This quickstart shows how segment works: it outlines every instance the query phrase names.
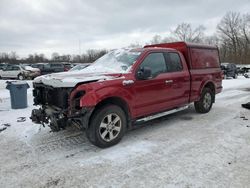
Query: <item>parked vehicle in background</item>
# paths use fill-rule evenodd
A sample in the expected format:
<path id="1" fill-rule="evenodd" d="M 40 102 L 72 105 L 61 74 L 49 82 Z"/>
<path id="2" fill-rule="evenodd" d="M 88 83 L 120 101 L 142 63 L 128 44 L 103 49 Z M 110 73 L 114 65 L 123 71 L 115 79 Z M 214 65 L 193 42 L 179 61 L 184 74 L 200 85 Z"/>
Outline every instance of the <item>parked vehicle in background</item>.
<path id="1" fill-rule="evenodd" d="M 69 71 L 76 71 L 81 70 L 89 66 L 91 64 L 89 63 L 85 63 L 83 64 L 79 64 L 70 69 Z"/>
<path id="2" fill-rule="evenodd" d="M 28 66 L 20 65 L 8 65 L 2 70 L 0 70 L 0 78 L 13 78 L 21 80 L 26 79 L 34 79 L 36 77 L 41 75 L 40 71 L 39 69 Z"/>
<path id="3" fill-rule="evenodd" d="M 32 121 L 39 124 L 46 124 L 54 131 L 58 131 L 73 124 L 81 129 L 85 129 L 87 137 L 94 145 L 102 148 L 111 146 L 118 143 L 122 138 L 126 130 L 131 128 L 139 123 L 147 121 L 182 110 L 186 109 L 190 103 L 194 102 L 195 110 L 200 113 L 206 113 L 210 111 L 215 100 L 215 95 L 221 92 L 222 88 L 222 72 L 220 68 L 219 53 L 217 47 L 204 45 L 192 44 L 181 42 L 169 43 L 150 45 L 140 49 L 127 49 L 113 50 L 108 53 L 86 68 L 79 71 L 75 71 L 42 76 L 36 79 L 33 83 L 34 104 L 40 106 L 40 109 L 33 109 L 31 117 Z"/>
<path id="4" fill-rule="evenodd" d="M 44 69 L 44 65 L 48 63 L 37 63 L 35 64 L 31 64 L 30 66 L 34 68 L 39 68 L 41 72 L 42 75 L 43 73 L 42 69 L 43 70 Z"/>
<path id="5" fill-rule="evenodd" d="M 244 65 L 240 64 L 242 65 L 237 65 L 238 71 L 238 73 L 244 75 L 246 73 L 250 72 L 250 65 L 246 65 L 248 64 Z"/>
<path id="6" fill-rule="evenodd" d="M 248 72 L 247 72 L 242 75 L 246 78 L 250 78 L 250 73 Z"/>
<path id="7" fill-rule="evenodd" d="M 6 63 L 0 63 L 0 70 L 2 70 L 8 65 Z"/>
<path id="8" fill-rule="evenodd" d="M 35 68 L 39 68 L 41 72 L 42 75 L 54 73 L 60 72 L 64 72 L 65 70 L 65 68 L 63 64 L 61 63 L 39 63 L 31 65 L 31 66 Z"/>
<path id="9" fill-rule="evenodd" d="M 246 78 L 250 78 L 250 65 L 241 65 L 241 69 L 242 75 Z"/>
<path id="10" fill-rule="evenodd" d="M 64 71 L 68 71 L 74 66 L 70 63 L 63 63 L 64 67 Z"/>
<path id="11" fill-rule="evenodd" d="M 243 72 L 246 73 L 250 72 L 250 66 L 245 66 L 247 67 L 242 67 Z"/>
<path id="12" fill-rule="evenodd" d="M 232 78 L 236 79 L 238 76 L 238 70 L 236 65 L 232 63 L 221 63 L 221 68 L 223 71 L 225 79 L 226 78 L 232 77 Z"/>

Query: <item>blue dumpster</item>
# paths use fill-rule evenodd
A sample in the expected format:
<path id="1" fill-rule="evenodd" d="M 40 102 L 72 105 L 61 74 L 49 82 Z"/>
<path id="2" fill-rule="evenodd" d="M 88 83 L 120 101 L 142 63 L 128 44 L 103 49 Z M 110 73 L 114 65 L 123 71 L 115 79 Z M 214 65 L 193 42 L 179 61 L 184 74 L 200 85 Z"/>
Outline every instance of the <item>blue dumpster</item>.
<path id="1" fill-rule="evenodd" d="M 29 87 L 28 83 L 23 81 L 7 81 L 6 84 L 7 82 L 6 90 L 7 88 L 10 92 L 11 102 L 11 108 L 14 109 L 19 109 L 26 108 L 28 104 L 27 101 L 27 90 Z"/>

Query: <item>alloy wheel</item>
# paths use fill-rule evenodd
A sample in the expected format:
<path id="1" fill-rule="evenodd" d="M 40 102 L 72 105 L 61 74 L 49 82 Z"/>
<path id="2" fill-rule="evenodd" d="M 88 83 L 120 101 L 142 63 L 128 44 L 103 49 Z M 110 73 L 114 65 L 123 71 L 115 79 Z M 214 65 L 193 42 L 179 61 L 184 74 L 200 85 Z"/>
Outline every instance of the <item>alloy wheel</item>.
<path id="1" fill-rule="evenodd" d="M 118 136 L 121 130 L 122 124 L 121 118 L 116 114 L 114 113 L 110 114 L 106 115 L 101 122 L 99 129 L 99 133 L 102 139 L 107 142 L 111 142 L 113 140 Z"/>
<path id="2" fill-rule="evenodd" d="M 210 93 L 206 93 L 204 96 L 203 104 L 205 109 L 209 109 L 211 105 L 212 101 L 212 97 Z"/>

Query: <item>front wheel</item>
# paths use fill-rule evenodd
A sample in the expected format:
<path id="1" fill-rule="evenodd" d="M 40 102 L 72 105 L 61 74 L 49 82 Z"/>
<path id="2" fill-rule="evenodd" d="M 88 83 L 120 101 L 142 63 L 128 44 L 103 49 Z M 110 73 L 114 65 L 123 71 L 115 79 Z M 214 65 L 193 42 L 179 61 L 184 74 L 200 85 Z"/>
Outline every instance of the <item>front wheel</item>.
<path id="1" fill-rule="evenodd" d="M 119 106 L 113 105 L 106 105 L 96 110 L 91 118 L 89 127 L 88 127 L 86 131 L 87 137 L 91 143 L 101 148 L 104 148 L 112 146 L 118 143 L 122 138 L 124 134 L 126 129 L 127 121 L 126 116 L 124 112 Z"/>
<path id="2" fill-rule="evenodd" d="M 214 94 L 210 88 L 204 88 L 203 90 L 199 101 L 194 102 L 194 104 L 196 112 L 201 113 L 205 113 L 209 112 L 212 107 L 213 102 Z"/>

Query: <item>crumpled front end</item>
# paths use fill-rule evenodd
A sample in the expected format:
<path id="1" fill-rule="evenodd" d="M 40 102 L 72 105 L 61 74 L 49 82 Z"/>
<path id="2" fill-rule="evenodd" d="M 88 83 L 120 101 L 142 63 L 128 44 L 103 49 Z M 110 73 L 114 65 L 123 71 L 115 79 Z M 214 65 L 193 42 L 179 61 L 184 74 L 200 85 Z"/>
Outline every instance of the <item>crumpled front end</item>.
<path id="1" fill-rule="evenodd" d="M 34 83 L 34 88 L 33 92 L 34 100 L 34 105 L 39 105 L 41 108 L 32 110 L 31 119 L 34 123 L 45 125 L 47 125 L 54 131 L 58 131 L 65 128 L 65 127 L 73 124 L 80 128 L 86 128 L 88 124 L 88 120 L 94 108 L 87 107 L 89 108 L 80 107 L 79 102 L 80 102 L 80 98 L 84 96 L 84 91 L 77 92 L 74 97 L 70 96 L 73 90 L 73 87 L 63 88 L 56 88 L 40 83 Z"/>

